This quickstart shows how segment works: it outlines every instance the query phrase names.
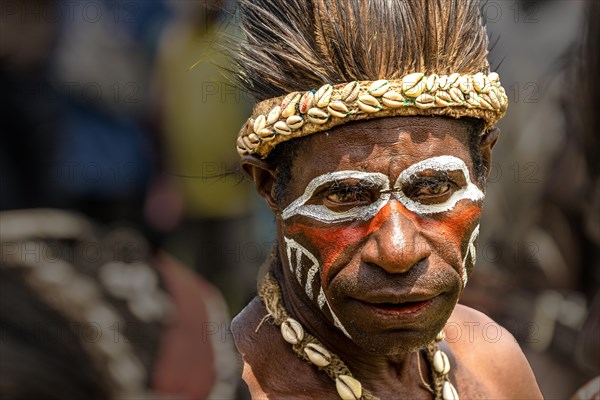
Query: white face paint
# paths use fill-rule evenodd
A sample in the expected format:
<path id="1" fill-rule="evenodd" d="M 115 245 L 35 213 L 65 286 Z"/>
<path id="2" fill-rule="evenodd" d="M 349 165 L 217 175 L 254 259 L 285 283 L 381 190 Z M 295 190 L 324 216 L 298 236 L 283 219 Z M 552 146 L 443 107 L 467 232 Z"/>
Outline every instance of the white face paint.
<path id="1" fill-rule="evenodd" d="M 446 212 L 452 209 L 460 201 L 466 199 L 477 201 L 484 198 L 483 192 L 471 181 L 469 172 L 465 163 L 459 158 L 452 156 L 440 156 L 427 159 L 412 165 L 400 174 L 394 186 L 399 191 L 394 191 L 394 195 L 398 201 L 402 203 L 407 209 L 417 214 L 425 215 Z M 426 170 L 430 170 L 442 172 L 461 171 L 468 186 L 456 190 L 447 200 L 442 203 L 429 205 L 420 203 L 409 198 L 401 191 L 401 187 L 409 183 L 415 175 Z"/>
<path id="2" fill-rule="evenodd" d="M 400 174 L 392 190 L 389 190 L 390 186 L 388 177 L 380 173 L 372 173 L 357 171 L 339 171 L 322 175 L 315 178 L 308 184 L 303 194 L 284 209 L 281 217 L 285 220 L 296 215 L 301 215 L 310 217 L 321 222 L 336 223 L 358 220 L 368 220 L 374 217 L 389 200 L 392 191 L 395 198 L 409 210 L 417 214 L 424 215 L 451 211 L 460 200 L 469 199 L 475 201 L 483 199 L 484 194 L 471 180 L 467 165 L 460 159 L 453 156 L 440 156 L 427 159 L 412 165 Z M 461 171 L 466 185 L 453 193 L 446 201 L 436 204 L 423 204 L 406 196 L 401 188 L 415 180 L 415 176 L 426 170 L 431 170 L 446 173 L 454 171 Z M 356 185 L 380 193 L 376 201 L 364 206 L 358 206 L 342 212 L 334 211 L 322 204 L 307 204 L 318 189 L 337 185 L 344 180 L 354 180 Z"/>
<path id="3" fill-rule="evenodd" d="M 286 249 L 290 271 L 295 275 L 299 284 L 304 287 L 306 293 L 311 300 L 315 300 L 313 292 L 313 285 L 316 274 L 319 271 L 320 265 L 317 259 L 305 248 L 294 240 L 286 237 L 284 237 L 286 245 Z M 310 266 L 306 272 L 306 276 L 302 276 L 302 272 L 307 269 L 302 267 L 304 262 L 303 259 L 307 259 Z M 295 254 L 295 259 L 291 256 Z M 305 282 L 303 286 L 303 281 Z"/>
<path id="4" fill-rule="evenodd" d="M 344 212 L 336 212 L 323 205 L 314 205 L 306 204 L 312 197 L 316 190 L 323 187 L 336 184 L 338 182 L 349 179 L 356 180 L 363 186 L 373 188 L 379 191 L 385 191 L 389 190 L 389 180 L 386 175 L 379 173 L 369 173 L 351 170 L 349 171 L 338 171 L 318 176 L 311 181 L 307 186 L 302 196 L 294 201 L 283 210 L 282 217 L 285 220 L 296 215 L 304 215 L 320 221 L 333 223 L 350 221 L 355 220 L 369 220 L 383 207 L 390 197 L 390 193 L 383 193 L 378 200 L 367 206 L 353 208 Z"/>
<path id="5" fill-rule="evenodd" d="M 282 215 L 283 221 L 299 214 L 324 223 L 338 223 L 352 221 L 369 221 L 387 204 L 393 194 L 395 199 L 412 212 L 421 215 L 441 213 L 452 210 L 459 201 L 467 199 L 475 201 L 483 199 L 484 195 L 472 181 L 466 164 L 459 158 L 452 156 L 441 156 L 429 158 L 414 164 L 402 171 L 391 190 L 388 176 L 381 173 L 367 172 L 350 170 L 333 172 L 316 177 L 307 186 L 303 194 L 284 209 Z M 284 236 L 289 268 L 309 298 L 317 303 L 320 309 L 325 313 L 329 312 L 336 327 L 350 338 L 349 334 L 333 311 L 324 293 L 321 283 L 321 266 L 316 257 L 293 239 Z M 462 183 L 454 185 L 454 191 L 444 202 L 432 204 L 424 204 L 408 197 L 403 190 L 429 174 L 423 174 L 424 170 L 438 172 L 443 176 L 458 172 Z M 346 185 L 359 188 L 374 194 L 371 198 L 376 199 L 368 204 L 354 207 L 344 211 L 335 211 L 324 205 L 322 200 L 311 202 L 328 191 Z M 475 250 L 474 241 L 478 235 L 478 225 L 472 233 L 462 265 L 463 286 L 467 282 L 466 263 L 468 256 L 475 262 Z M 402 231 L 394 232 L 394 239 L 400 248 L 403 244 Z"/>
<path id="6" fill-rule="evenodd" d="M 479 230 L 480 226 L 478 224 L 473 231 L 469 240 L 467 250 L 462 262 L 462 270 L 463 288 L 466 286 L 468 279 L 466 264 L 469 256 L 471 257 L 471 262 L 474 267 L 476 260 L 476 248 L 474 243 L 477 238 L 479 234 Z"/>
<path id="7" fill-rule="evenodd" d="M 318 288 L 318 296 L 316 300 L 321 310 L 325 311 L 325 305 L 331 315 L 335 326 L 339 329 L 349 338 L 351 337 L 330 306 L 320 283 L 320 277 L 317 273 L 321 267 L 315 256 L 294 240 L 286 237 L 284 237 L 286 245 L 286 252 L 288 259 L 288 263 L 291 273 L 295 275 L 300 286 L 303 286 L 305 292 L 310 299 L 315 301 L 313 287 L 316 281 Z M 308 269 L 302 267 L 303 263 L 307 258 L 310 266 Z M 302 271 L 307 270 L 306 276 L 303 276 Z M 303 285 L 303 279 L 306 283 Z"/>

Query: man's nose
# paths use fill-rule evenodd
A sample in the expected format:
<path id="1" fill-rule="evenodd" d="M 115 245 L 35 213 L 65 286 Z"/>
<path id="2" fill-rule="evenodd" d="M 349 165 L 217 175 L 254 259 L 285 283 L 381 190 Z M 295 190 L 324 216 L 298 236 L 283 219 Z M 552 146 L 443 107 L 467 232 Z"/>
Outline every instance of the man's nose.
<path id="1" fill-rule="evenodd" d="M 404 273 L 420 262 L 428 258 L 431 254 L 430 246 L 415 225 L 411 212 L 395 199 L 391 199 L 375 218 L 382 217 L 381 226 L 370 235 L 366 242 L 361 254 L 363 262 L 377 265 L 389 273 Z"/>

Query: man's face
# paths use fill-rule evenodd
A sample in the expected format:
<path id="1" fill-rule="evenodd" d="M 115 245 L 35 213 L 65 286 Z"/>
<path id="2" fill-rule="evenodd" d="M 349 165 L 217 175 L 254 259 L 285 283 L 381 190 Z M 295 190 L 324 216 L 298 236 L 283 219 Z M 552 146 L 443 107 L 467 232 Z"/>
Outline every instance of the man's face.
<path id="1" fill-rule="evenodd" d="M 391 355 L 413 350 L 432 340 L 450 316 L 473 265 L 484 190 L 478 186 L 468 145 L 468 126 L 463 121 L 436 117 L 383 118 L 340 126 L 327 134 L 314 134 L 305 143 L 294 163 L 279 221 L 280 244 L 285 247 L 283 264 L 291 278 L 297 281 L 296 287 L 327 319 L 366 351 Z"/>

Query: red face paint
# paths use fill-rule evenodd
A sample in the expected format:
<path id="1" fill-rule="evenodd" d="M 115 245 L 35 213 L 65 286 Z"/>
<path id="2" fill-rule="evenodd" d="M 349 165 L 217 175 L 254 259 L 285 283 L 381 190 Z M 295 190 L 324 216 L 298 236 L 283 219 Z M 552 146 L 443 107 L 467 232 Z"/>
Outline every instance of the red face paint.
<path id="1" fill-rule="evenodd" d="M 460 260 L 473 225 L 479 218 L 481 211 L 481 206 L 469 201 L 457 204 L 454 210 L 437 215 L 424 217 L 411 212 L 395 199 L 391 199 L 371 220 L 365 222 L 357 221 L 350 225 L 344 224 L 336 224 L 330 225 L 322 223 L 303 217 L 299 217 L 285 223 L 284 230 L 285 237 L 293 238 L 311 250 L 320 262 L 322 270 L 321 275 L 323 288 L 327 290 L 328 276 L 331 268 L 336 262 L 345 249 L 354 247 L 363 242 L 373 233 L 379 230 L 393 212 L 401 213 L 403 218 L 408 218 L 424 236 L 430 238 L 442 247 L 431 244 L 442 258 L 447 259 Z"/>
<path id="2" fill-rule="evenodd" d="M 437 251 L 439 255 L 446 260 L 455 258 L 455 256 L 460 254 L 460 259 L 462 259 L 467 246 L 470 234 L 480 217 L 481 213 L 481 206 L 475 203 L 469 202 L 463 202 L 456 205 L 455 209 L 450 212 L 439 214 L 438 218 L 419 218 L 421 228 L 425 235 L 432 237 L 434 241 L 441 243 Z"/>

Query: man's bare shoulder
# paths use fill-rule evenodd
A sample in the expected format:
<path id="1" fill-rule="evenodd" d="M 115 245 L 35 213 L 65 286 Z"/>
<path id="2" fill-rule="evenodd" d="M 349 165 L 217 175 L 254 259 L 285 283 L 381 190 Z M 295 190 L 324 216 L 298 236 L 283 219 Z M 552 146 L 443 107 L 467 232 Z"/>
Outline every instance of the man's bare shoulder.
<path id="1" fill-rule="evenodd" d="M 240 313 L 233 318 L 231 325 L 232 333 L 238 350 L 243 354 L 247 346 L 255 345 L 256 339 L 262 336 L 257 336 L 255 331 L 259 325 L 262 319 L 267 313 L 267 312 L 263 304 L 258 297 L 255 297 Z M 268 335 L 269 330 L 265 331 Z"/>
<path id="2" fill-rule="evenodd" d="M 510 332 L 483 313 L 468 307 L 458 304 L 445 327 L 446 341 L 452 353 L 460 365 L 460 373 L 457 379 L 461 380 L 476 376 L 496 398 L 538 399 L 542 397 L 530 366 L 514 337 Z"/>

